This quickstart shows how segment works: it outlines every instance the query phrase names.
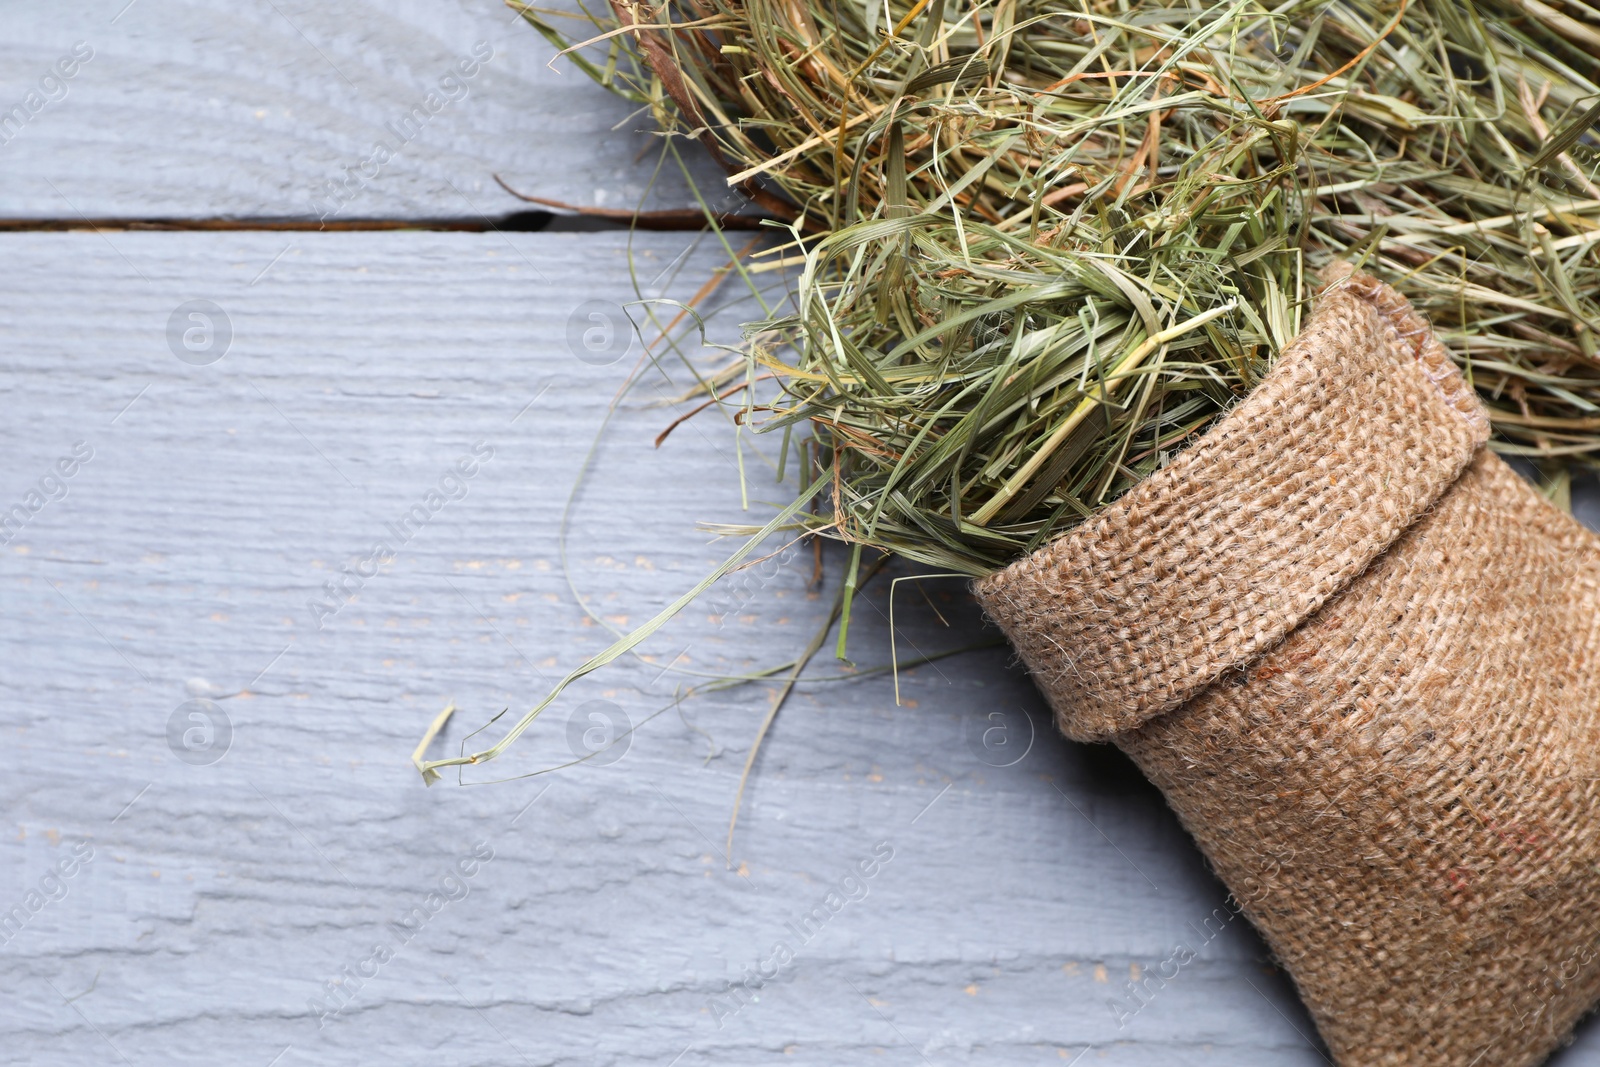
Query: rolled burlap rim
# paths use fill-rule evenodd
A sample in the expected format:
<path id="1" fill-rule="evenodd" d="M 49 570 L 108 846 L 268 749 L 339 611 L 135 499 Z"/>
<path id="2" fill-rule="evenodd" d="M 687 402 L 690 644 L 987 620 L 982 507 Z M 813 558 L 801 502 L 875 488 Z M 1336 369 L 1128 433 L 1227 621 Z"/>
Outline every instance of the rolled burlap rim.
<path id="1" fill-rule="evenodd" d="M 1275 644 L 1363 570 L 1453 484 L 1490 431 L 1483 408 L 1425 322 L 1389 287 L 1338 263 L 1310 321 L 1262 383 L 1195 444 L 1070 534 L 975 585 L 986 612 L 1003 628 L 1056 712 L 1064 734 L 1081 741 L 1104 741 L 1184 702 L 1223 674 Z"/>
<path id="2" fill-rule="evenodd" d="M 1071 738 L 1118 743 L 1159 787 L 1294 980 L 1340 1066 L 1538 1064 L 1600 995 L 1600 590 L 1600 540 L 1550 506 L 1486 447 L 1486 414 L 1427 324 L 1390 288 L 1344 267 L 1320 297 L 1306 327 L 1259 386 L 1194 445 L 1069 535 L 975 585 L 984 610 L 1004 629 Z"/>

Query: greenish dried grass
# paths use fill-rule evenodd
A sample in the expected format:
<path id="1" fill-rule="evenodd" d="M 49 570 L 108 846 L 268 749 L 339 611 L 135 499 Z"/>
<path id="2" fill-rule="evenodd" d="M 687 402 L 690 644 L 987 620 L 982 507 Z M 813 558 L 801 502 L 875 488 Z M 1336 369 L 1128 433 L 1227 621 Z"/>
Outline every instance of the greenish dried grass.
<path id="1" fill-rule="evenodd" d="M 1575 0 L 1551 8 L 1533 0 L 1235 3 L 1167 7 L 1114 0 L 827 0 L 677 0 L 587 13 L 606 36 L 568 54 L 601 82 L 651 108 L 662 128 L 700 140 L 790 237 L 776 256 L 801 268 L 790 313 L 750 326 L 746 374 L 777 373 L 784 394 L 765 404 L 744 393 L 744 420 L 765 429 L 809 427 L 807 462 L 831 487 L 801 522 L 830 535 L 971 575 L 988 573 L 1062 533 L 1166 462 L 1252 387 L 1298 330 L 1326 262 L 1347 256 L 1394 284 L 1426 314 L 1491 409 L 1499 450 L 1551 460 L 1600 456 L 1600 147 L 1600 8 Z M 553 14 L 515 4 L 543 33 L 570 47 Z"/>
<path id="2" fill-rule="evenodd" d="M 578 667 L 484 751 L 417 763 L 424 776 L 497 758 L 574 681 L 630 653 L 778 529 L 823 532 L 856 548 L 837 606 L 804 654 L 759 677 L 782 678 L 761 733 L 837 619 L 842 650 L 865 546 L 965 575 L 986 575 L 1075 525 L 1167 461 L 1252 388 L 1299 329 L 1326 263 L 1346 257 L 1393 284 L 1425 313 L 1491 411 L 1497 448 L 1545 464 L 1559 497 L 1571 462 L 1600 465 L 1600 9 L 1588 0 L 1297 0 L 1169 6 L 1114 0 L 692 0 L 588 9 L 577 19 L 509 1 L 596 80 L 651 110 L 663 131 L 703 143 L 783 239 L 754 267 L 732 258 L 755 290 L 760 270 L 799 267 L 786 310 L 749 326 L 740 359 L 701 385 L 741 426 L 779 432 L 799 492 L 721 567 L 651 619 Z"/>

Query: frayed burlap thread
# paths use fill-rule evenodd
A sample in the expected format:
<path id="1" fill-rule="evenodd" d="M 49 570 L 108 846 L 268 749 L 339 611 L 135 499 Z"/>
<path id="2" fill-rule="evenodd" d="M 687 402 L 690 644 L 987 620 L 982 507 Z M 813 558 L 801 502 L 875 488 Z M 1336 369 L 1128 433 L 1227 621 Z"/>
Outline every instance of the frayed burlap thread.
<path id="1" fill-rule="evenodd" d="M 1267 379 L 1195 445 L 1070 535 L 976 585 L 983 606 L 1009 636 L 1071 738 L 1117 742 L 1158 786 L 1293 978 L 1339 1066 L 1518 1067 L 1540 1063 L 1600 996 L 1600 675 L 1600 540 L 1548 504 L 1487 449 L 1484 412 L 1427 326 L 1391 289 L 1345 270 Z"/>

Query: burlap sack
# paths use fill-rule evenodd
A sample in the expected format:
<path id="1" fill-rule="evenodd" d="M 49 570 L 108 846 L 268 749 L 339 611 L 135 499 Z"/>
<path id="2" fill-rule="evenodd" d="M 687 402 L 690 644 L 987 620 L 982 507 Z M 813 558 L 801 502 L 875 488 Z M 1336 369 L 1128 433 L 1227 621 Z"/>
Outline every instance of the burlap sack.
<path id="1" fill-rule="evenodd" d="M 1118 743 L 1159 787 L 1295 981 L 1340 1067 L 1386 1064 L 1501 1067 L 1541 1062 L 1600 995 L 1600 820 L 1594 756 L 1600 736 L 1600 680 L 1596 667 L 1600 540 L 1548 504 L 1485 447 L 1485 414 L 1428 327 L 1394 291 L 1356 274 L 1328 289 L 1303 332 L 1261 386 L 1185 453 L 1072 534 L 978 584 L 980 601 L 1014 643 L 1071 738 Z"/>

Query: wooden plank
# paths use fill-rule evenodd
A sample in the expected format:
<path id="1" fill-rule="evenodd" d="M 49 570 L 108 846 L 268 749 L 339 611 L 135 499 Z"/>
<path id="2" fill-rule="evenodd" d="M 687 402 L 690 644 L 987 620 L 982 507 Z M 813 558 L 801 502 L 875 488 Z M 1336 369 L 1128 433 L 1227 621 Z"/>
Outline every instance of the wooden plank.
<path id="1" fill-rule="evenodd" d="M 651 185 L 661 144 L 649 119 L 566 64 L 548 68 L 554 49 L 496 0 L 377 4 L 343 0 L 318 5 L 293 0 L 241 5 L 212 0 L 181 4 L 117 1 L 13 6 L 0 20 L 0 218 L 295 217 L 339 222 L 357 218 L 494 217 L 530 207 L 505 193 L 493 180 L 496 173 L 521 191 L 587 206 L 634 208 Z M 693 198 L 670 162 L 649 202 L 653 207 L 682 207 Z M 729 196 L 702 152 L 693 157 L 699 179 L 715 199 Z"/>
<path id="2" fill-rule="evenodd" d="M 600 699 L 640 726 L 622 759 L 497 786 L 423 788 L 406 759 L 428 721 L 451 698 L 463 709 L 441 752 L 503 708 L 527 708 L 560 672 L 605 645 L 563 578 L 556 539 L 568 487 L 633 357 L 605 366 L 576 358 L 569 327 L 585 303 L 633 298 L 624 235 L 72 233 L 1 236 L 14 287 L 0 311 L 5 506 L 40 491 L 40 506 L 0 552 L 0 684 L 9 772 L 1 779 L 0 916 L 25 911 L 0 948 L 0 1040 L 18 1062 L 746 1064 L 785 1054 L 784 1063 L 1314 1065 L 1322 1062 L 1291 988 L 1242 921 L 1216 919 L 1226 897 L 1154 790 L 1113 750 L 1064 743 L 1003 648 L 970 653 L 904 673 L 900 706 L 886 676 L 805 686 L 779 719 L 754 778 L 731 858 L 721 850 L 740 767 L 768 698 L 763 687 L 701 697 L 651 720 L 691 669 L 721 672 L 790 658 L 825 614 L 840 562 L 829 557 L 825 590 L 811 590 L 809 555 L 783 556 L 712 597 L 645 646 L 653 662 L 624 662 L 549 711 L 496 771 L 521 773 L 570 759 Z M 704 574 L 723 554 L 693 523 L 743 520 L 726 427 L 697 420 L 652 448 L 682 374 L 622 404 L 572 516 L 574 589 L 612 626 L 636 624 Z M 984 635 L 959 583 L 942 582 L 897 603 L 902 655 L 956 647 Z M 645 296 L 684 298 L 722 261 L 708 237 L 641 238 L 633 255 Z M 1136 1013 L 1126 989 L 1206 928 L 1221 931 Z M 852 654 L 862 667 L 888 659 L 882 591 L 859 608 Z M 202 299 L 226 312 L 227 352 L 207 363 L 205 323 L 171 316 Z M 209 698 L 232 725 L 226 754 L 209 764 L 222 735 L 182 709 Z M 348 563 L 360 587 L 331 614 L 315 606 Z M 748 310 L 729 287 L 711 337 L 727 340 Z M 1600 1062 L 1592 1027 L 1563 1064 Z M 380 568 L 366 563 L 382 539 L 403 541 Z M 780 497 L 763 474 L 751 495 Z"/>

